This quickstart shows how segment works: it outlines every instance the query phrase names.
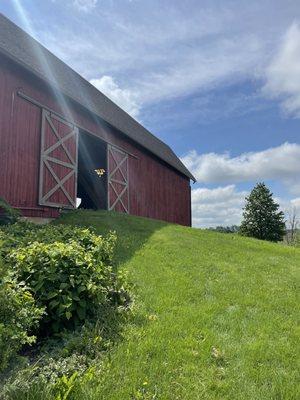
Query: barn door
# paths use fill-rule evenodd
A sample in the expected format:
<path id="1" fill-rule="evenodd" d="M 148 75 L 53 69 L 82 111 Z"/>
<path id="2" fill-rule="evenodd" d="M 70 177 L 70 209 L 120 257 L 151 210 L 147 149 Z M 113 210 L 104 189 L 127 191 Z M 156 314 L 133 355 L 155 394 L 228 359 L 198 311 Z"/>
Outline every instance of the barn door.
<path id="1" fill-rule="evenodd" d="M 77 164 L 78 142 L 78 128 L 71 123 L 66 121 L 47 110 L 43 109 L 42 114 L 41 141 L 40 176 L 39 187 L 39 204 L 47 206 L 66 208 L 76 208 L 77 179 Z"/>
<path id="2" fill-rule="evenodd" d="M 115 147 L 111 145 L 108 145 L 108 155 L 107 159 L 108 165 L 108 209 L 117 211 L 122 212 L 129 213 L 129 197 L 128 164 L 128 154 Z"/>

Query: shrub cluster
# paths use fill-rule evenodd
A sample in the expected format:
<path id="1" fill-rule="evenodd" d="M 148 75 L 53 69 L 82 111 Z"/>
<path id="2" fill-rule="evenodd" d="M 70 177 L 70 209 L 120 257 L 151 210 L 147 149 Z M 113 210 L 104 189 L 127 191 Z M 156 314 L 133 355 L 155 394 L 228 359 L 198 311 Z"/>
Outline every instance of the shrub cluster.
<path id="1" fill-rule="evenodd" d="M 20 214 L 19 210 L 17 210 L 11 207 L 4 199 L 0 198 L 0 226 L 3 225 L 12 224 L 16 222 L 17 222 L 18 218 L 19 218 Z"/>
<path id="2" fill-rule="evenodd" d="M 93 314 L 96 306 L 105 302 L 114 285 L 114 278 L 111 266 L 103 260 L 110 260 L 115 237 L 111 235 L 105 239 L 90 233 L 85 245 L 74 239 L 69 239 L 66 243 L 56 242 L 49 244 L 34 242 L 25 247 L 14 250 L 10 255 L 9 260 L 16 270 L 17 280 L 28 282 L 38 305 L 46 308 L 46 315 L 42 322 L 52 331 L 57 332 L 71 324 L 74 329 L 82 321 Z"/>
<path id="3" fill-rule="evenodd" d="M 44 313 L 44 308 L 37 306 L 33 297 L 29 289 L 23 281 L 19 282 L 11 276 L 2 274 L 2 278 L 0 284 L 0 371 L 6 368 L 9 360 L 24 345 L 33 343 L 37 337 L 30 333 L 35 328 L 37 328 L 39 321 Z"/>
<path id="4" fill-rule="evenodd" d="M 86 321 L 99 314 L 100 310 L 106 308 L 121 308 L 129 303 L 129 296 L 124 277 L 113 270 L 112 261 L 116 239 L 116 234 L 110 233 L 105 237 L 97 235 L 89 229 L 59 225 L 36 226 L 27 222 L 20 222 L 3 227 L 0 231 L 0 257 L 2 257 L 6 273 L 2 274 L 0 286 L 0 370 L 6 367 L 9 359 L 25 344 L 30 344 L 34 342 L 37 335 L 47 336 L 72 330 L 77 329 Z"/>

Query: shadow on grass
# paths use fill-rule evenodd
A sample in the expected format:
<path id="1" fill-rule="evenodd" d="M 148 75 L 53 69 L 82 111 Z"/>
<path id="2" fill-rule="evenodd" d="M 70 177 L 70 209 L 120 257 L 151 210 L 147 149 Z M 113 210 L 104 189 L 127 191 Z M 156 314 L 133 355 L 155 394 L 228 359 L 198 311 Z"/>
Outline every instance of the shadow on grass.
<path id="1" fill-rule="evenodd" d="M 117 269 L 131 259 L 136 252 L 143 247 L 143 246 L 154 233 L 171 224 L 163 221 L 134 216 L 115 212 L 100 210 L 96 211 L 88 210 L 77 210 L 73 211 L 64 212 L 59 219 L 55 220 L 53 224 L 64 224 L 92 228 L 97 234 L 104 235 L 111 231 L 115 231 L 117 235 L 117 241 L 114 260 L 114 266 Z M 137 313 L 129 319 L 137 326 L 142 326 L 149 321 L 141 313 Z M 123 320 L 119 321 L 115 320 L 115 323 L 120 326 L 115 326 L 115 340 L 119 340 L 119 333 L 122 329 L 124 322 Z M 103 325 L 105 325 L 106 316 L 103 321 Z"/>
<path id="2" fill-rule="evenodd" d="M 110 231 L 115 231 L 117 235 L 117 242 L 115 256 L 115 264 L 124 263 L 132 257 L 136 251 L 140 249 L 143 245 L 154 232 L 161 229 L 169 224 L 163 221 L 156 220 L 133 216 L 125 214 L 108 211 L 76 210 L 77 211 L 64 212 L 60 218 L 53 223 L 56 224 L 65 224 L 84 227 L 90 227 L 98 234 L 104 235 Z"/>
<path id="3" fill-rule="evenodd" d="M 121 311 L 117 306 L 103 306 L 94 318 L 86 321 L 85 326 L 75 331 L 66 331 L 63 335 L 56 337 L 40 336 L 38 342 L 33 346 L 24 346 L 20 353 L 0 376 L 1 382 L 6 383 L 11 382 L 11 386 L 7 395 L 7 399 L 26 399 L 52 398 L 50 387 L 47 382 L 37 389 L 29 384 L 39 374 L 49 370 L 50 372 L 69 375 L 73 373 L 73 363 L 65 370 L 60 370 L 73 360 L 73 355 L 78 356 L 79 363 L 74 369 L 87 368 L 97 360 L 101 359 L 105 354 L 109 354 L 112 348 L 119 342 L 123 340 L 124 325 L 131 324 L 141 326 L 148 322 L 142 312 L 132 313 L 130 309 Z M 71 212 L 64 212 L 61 217 L 53 222 L 54 225 L 61 224 L 92 228 L 96 234 L 104 235 L 111 231 L 116 231 L 117 237 L 114 264 L 116 268 L 130 260 L 133 256 L 148 240 L 155 232 L 163 228 L 168 224 L 164 222 L 112 212 L 100 211 L 79 210 Z M 86 357 L 86 364 L 80 365 L 81 357 Z M 0 383 L 0 399 L 4 392 Z M 24 381 L 28 382 L 28 387 L 23 386 Z M 51 365 L 55 366 L 52 371 Z M 20 380 L 21 384 L 17 384 Z M 19 385 L 22 389 L 18 389 Z"/>

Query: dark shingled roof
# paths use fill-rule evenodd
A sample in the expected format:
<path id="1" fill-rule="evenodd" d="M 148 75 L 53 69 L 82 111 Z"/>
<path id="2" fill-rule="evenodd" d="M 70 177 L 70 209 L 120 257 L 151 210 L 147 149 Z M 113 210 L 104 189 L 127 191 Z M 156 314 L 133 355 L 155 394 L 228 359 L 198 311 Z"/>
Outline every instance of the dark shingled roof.
<path id="1" fill-rule="evenodd" d="M 139 123 L 82 77 L 24 31 L 0 13 L 0 51 L 20 64 L 41 78 L 58 87 L 60 91 L 86 108 L 122 132 L 127 136 L 154 154 L 180 172 L 191 179 L 195 181 L 193 176 L 171 149 L 171 148 L 153 135 Z M 47 62 L 41 62 L 42 59 Z"/>

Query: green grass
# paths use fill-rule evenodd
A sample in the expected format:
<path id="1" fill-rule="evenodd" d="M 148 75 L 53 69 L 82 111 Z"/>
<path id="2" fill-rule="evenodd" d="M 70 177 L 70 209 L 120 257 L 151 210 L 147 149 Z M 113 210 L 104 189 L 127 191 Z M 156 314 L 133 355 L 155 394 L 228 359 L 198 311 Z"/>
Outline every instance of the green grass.
<path id="1" fill-rule="evenodd" d="M 104 233 L 111 229 L 116 230 L 118 235 L 116 263 L 127 269 L 136 295 L 136 311 L 132 322 L 127 325 L 123 339 L 104 360 L 92 381 L 85 383 L 75 398 L 84 399 L 128 400 L 133 399 L 231 399 L 255 399 L 259 400 L 276 399 L 296 399 L 300 397 L 299 376 L 299 283 L 300 249 L 285 246 L 232 235 L 188 228 L 156 221 L 104 212 L 80 211 L 64 215 L 58 223 L 93 226 L 98 233 Z"/>

